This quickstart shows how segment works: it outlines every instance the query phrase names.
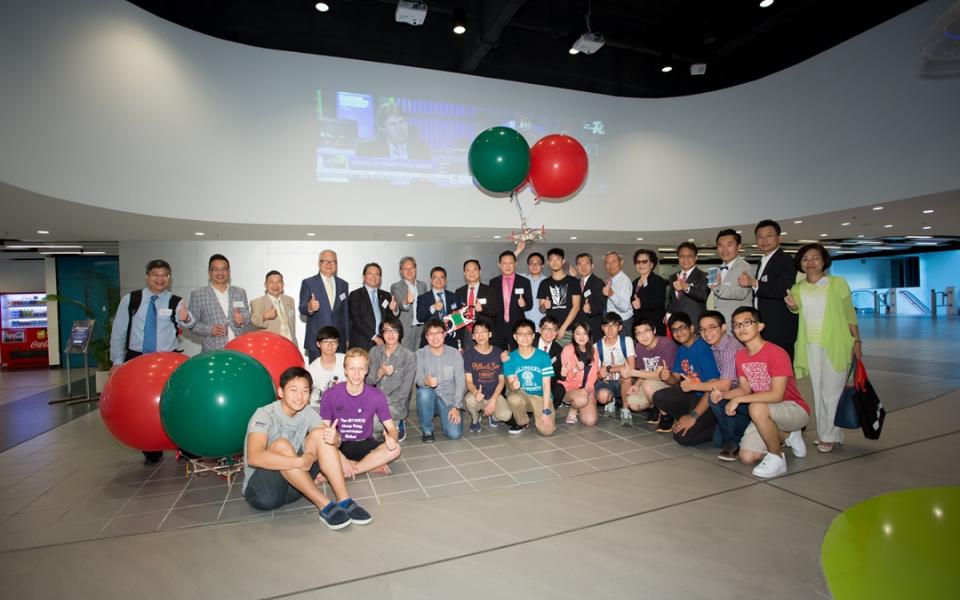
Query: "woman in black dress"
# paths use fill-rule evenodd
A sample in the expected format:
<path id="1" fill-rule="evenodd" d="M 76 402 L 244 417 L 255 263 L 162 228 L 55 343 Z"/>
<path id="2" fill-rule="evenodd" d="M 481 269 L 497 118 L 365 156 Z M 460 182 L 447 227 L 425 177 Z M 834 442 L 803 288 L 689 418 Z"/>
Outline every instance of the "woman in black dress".
<path id="1" fill-rule="evenodd" d="M 639 249 L 634 254 L 633 260 L 640 276 L 633 281 L 632 305 L 634 309 L 634 323 L 638 323 L 642 320 L 648 320 L 656 325 L 656 334 L 661 336 L 666 334 L 665 317 L 667 282 L 654 271 L 659 260 L 656 251 L 648 249 Z"/>

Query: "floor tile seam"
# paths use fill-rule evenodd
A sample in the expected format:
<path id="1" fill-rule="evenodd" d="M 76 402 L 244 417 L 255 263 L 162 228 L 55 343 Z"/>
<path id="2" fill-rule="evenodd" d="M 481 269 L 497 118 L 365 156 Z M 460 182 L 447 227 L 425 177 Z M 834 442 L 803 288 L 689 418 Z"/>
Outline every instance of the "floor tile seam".
<path id="1" fill-rule="evenodd" d="M 183 496 L 186 490 L 186 483 L 180 491 L 177 497 L 157 526 L 155 531 L 159 531 L 162 527 L 171 513 L 173 512 L 174 508 Z"/>
<path id="2" fill-rule="evenodd" d="M 703 495 L 650 509 L 619 516 L 588 524 L 547 534 L 462 554 L 442 558 L 422 563 L 361 576 L 341 581 L 293 591 L 287 593 L 264 597 L 260 600 L 277 600 L 306 593 L 348 585 L 380 577 L 384 577 L 444 564 L 456 561 L 493 553 L 593 529 L 627 520 L 633 518 L 668 510 L 761 484 L 762 482 L 753 481 L 740 486 Z"/>
<path id="3" fill-rule="evenodd" d="M 813 471 L 846 463 L 886 452 L 900 449 L 954 435 L 960 434 L 960 429 L 957 429 L 928 437 L 899 444 L 885 448 L 871 450 L 859 455 L 842 458 L 833 462 L 812 466 L 802 471 L 792 473 L 788 473 L 768 483 L 775 485 L 777 481 L 781 481 Z"/>
<path id="4" fill-rule="evenodd" d="M 441 452 L 441 455 L 454 470 L 461 478 L 461 482 L 466 481 L 470 487 L 472 492 L 476 492 L 477 491 L 469 481 L 452 462 Z M 452 482 L 455 483 L 461 483 L 459 482 Z M 435 485 L 431 487 L 436 487 Z"/>
<path id="5" fill-rule="evenodd" d="M 960 391 L 960 387 L 957 387 L 927 399 L 905 406 L 887 411 L 888 415 L 906 410 L 926 404 L 943 398 L 949 395 Z"/>
<path id="6" fill-rule="evenodd" d="M 481 454 L 494 464 L 505 474 L 509 477 L 517 484 L 521 483 L 507 471 L 492 458 L 487 455 L 482 449 L 477 449 Z M 510 457 L 504 457 L 507 458 L 512 458 Z"/>
<path id="7" fill-rule="evenodd" d="M 415 473 L 411 468 L 410 472 L 420 489 L 424 494 L 424 495 L 429 496 L 426 491 L 425 487 Z M 410 491 L 416 491 L 414 490 L 407 490 Z M 409 464 L 408 467 L 409 469 Z M 378 504 L 379 506 L 379 501 Z"/>

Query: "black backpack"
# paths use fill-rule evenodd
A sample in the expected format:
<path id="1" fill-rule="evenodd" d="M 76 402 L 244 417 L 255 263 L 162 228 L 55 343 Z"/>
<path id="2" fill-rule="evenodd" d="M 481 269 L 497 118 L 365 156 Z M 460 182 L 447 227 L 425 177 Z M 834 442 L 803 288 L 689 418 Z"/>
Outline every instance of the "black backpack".
<path id="1" fill-rule="evenodd" d="M 130 325 L 134 316 L 139 308 L 142 301 L 142 289 L 131 291 L 128 309 L 128 322 L 126 336 L 126 342 L 125 347 L 129 351 L 130 335 Z M 176 316 L 176 311 L 182 299 L 176 295 L 171 295 L 168 306 L 171 311 L 170 320 L 177 327 Z"/>

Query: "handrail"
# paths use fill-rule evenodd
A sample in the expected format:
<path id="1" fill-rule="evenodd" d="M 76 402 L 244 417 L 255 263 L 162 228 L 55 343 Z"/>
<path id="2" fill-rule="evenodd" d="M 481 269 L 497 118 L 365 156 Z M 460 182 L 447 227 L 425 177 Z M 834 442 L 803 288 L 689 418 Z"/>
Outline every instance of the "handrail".
<path id="1" fill-rule="evenodd" d="M 922 315 L 931 315 L 931 310 L 924 303 L 911 292 L 901 289 L 899 291 L 900 295 L 907 299 Z"/>

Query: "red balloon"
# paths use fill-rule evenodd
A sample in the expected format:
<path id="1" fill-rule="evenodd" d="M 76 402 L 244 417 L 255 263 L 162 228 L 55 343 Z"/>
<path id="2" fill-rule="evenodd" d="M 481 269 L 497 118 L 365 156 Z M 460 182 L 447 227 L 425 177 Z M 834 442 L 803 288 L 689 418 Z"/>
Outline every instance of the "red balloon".
<path id="1" fill-rule="evenodd" d="M 531 149 L 530 183 L 538 196 L 548 198 L 564 198 L 576 192 L 581 186 L 586 178 L 588 167 L 588 157 L 582 145 L 575 138 L 562 134 L 551 134 L 538 141 Z"/>
<path id="2" fill-rule="evenodd" d="M 279 377 L 287 368 L 295 366 L 304 367 L 304 359 L 300 350 L 293 342 L 278 334 L 266 331 L 257 331 L 244 334 L 227 343 L 225 348 L 243 353 L 257 360 L 267 369 L 273 380 L 275 387 L 279 387 Z"/>
<path id="3" fill-rule="evenodd" d="M 187 357 L 180 353 L 170 352 L 156 352 L 137 357 L 123 364 L 110 376 L 100 398 L 100 413 L 106 427 L 118 441 L 135 449 L 147 451 L 176 450 L 176 446 L 165 433 L 160 417 L 159 406 L 161 394 L 168 379 L 179 366 L 187 361 Z"/>

